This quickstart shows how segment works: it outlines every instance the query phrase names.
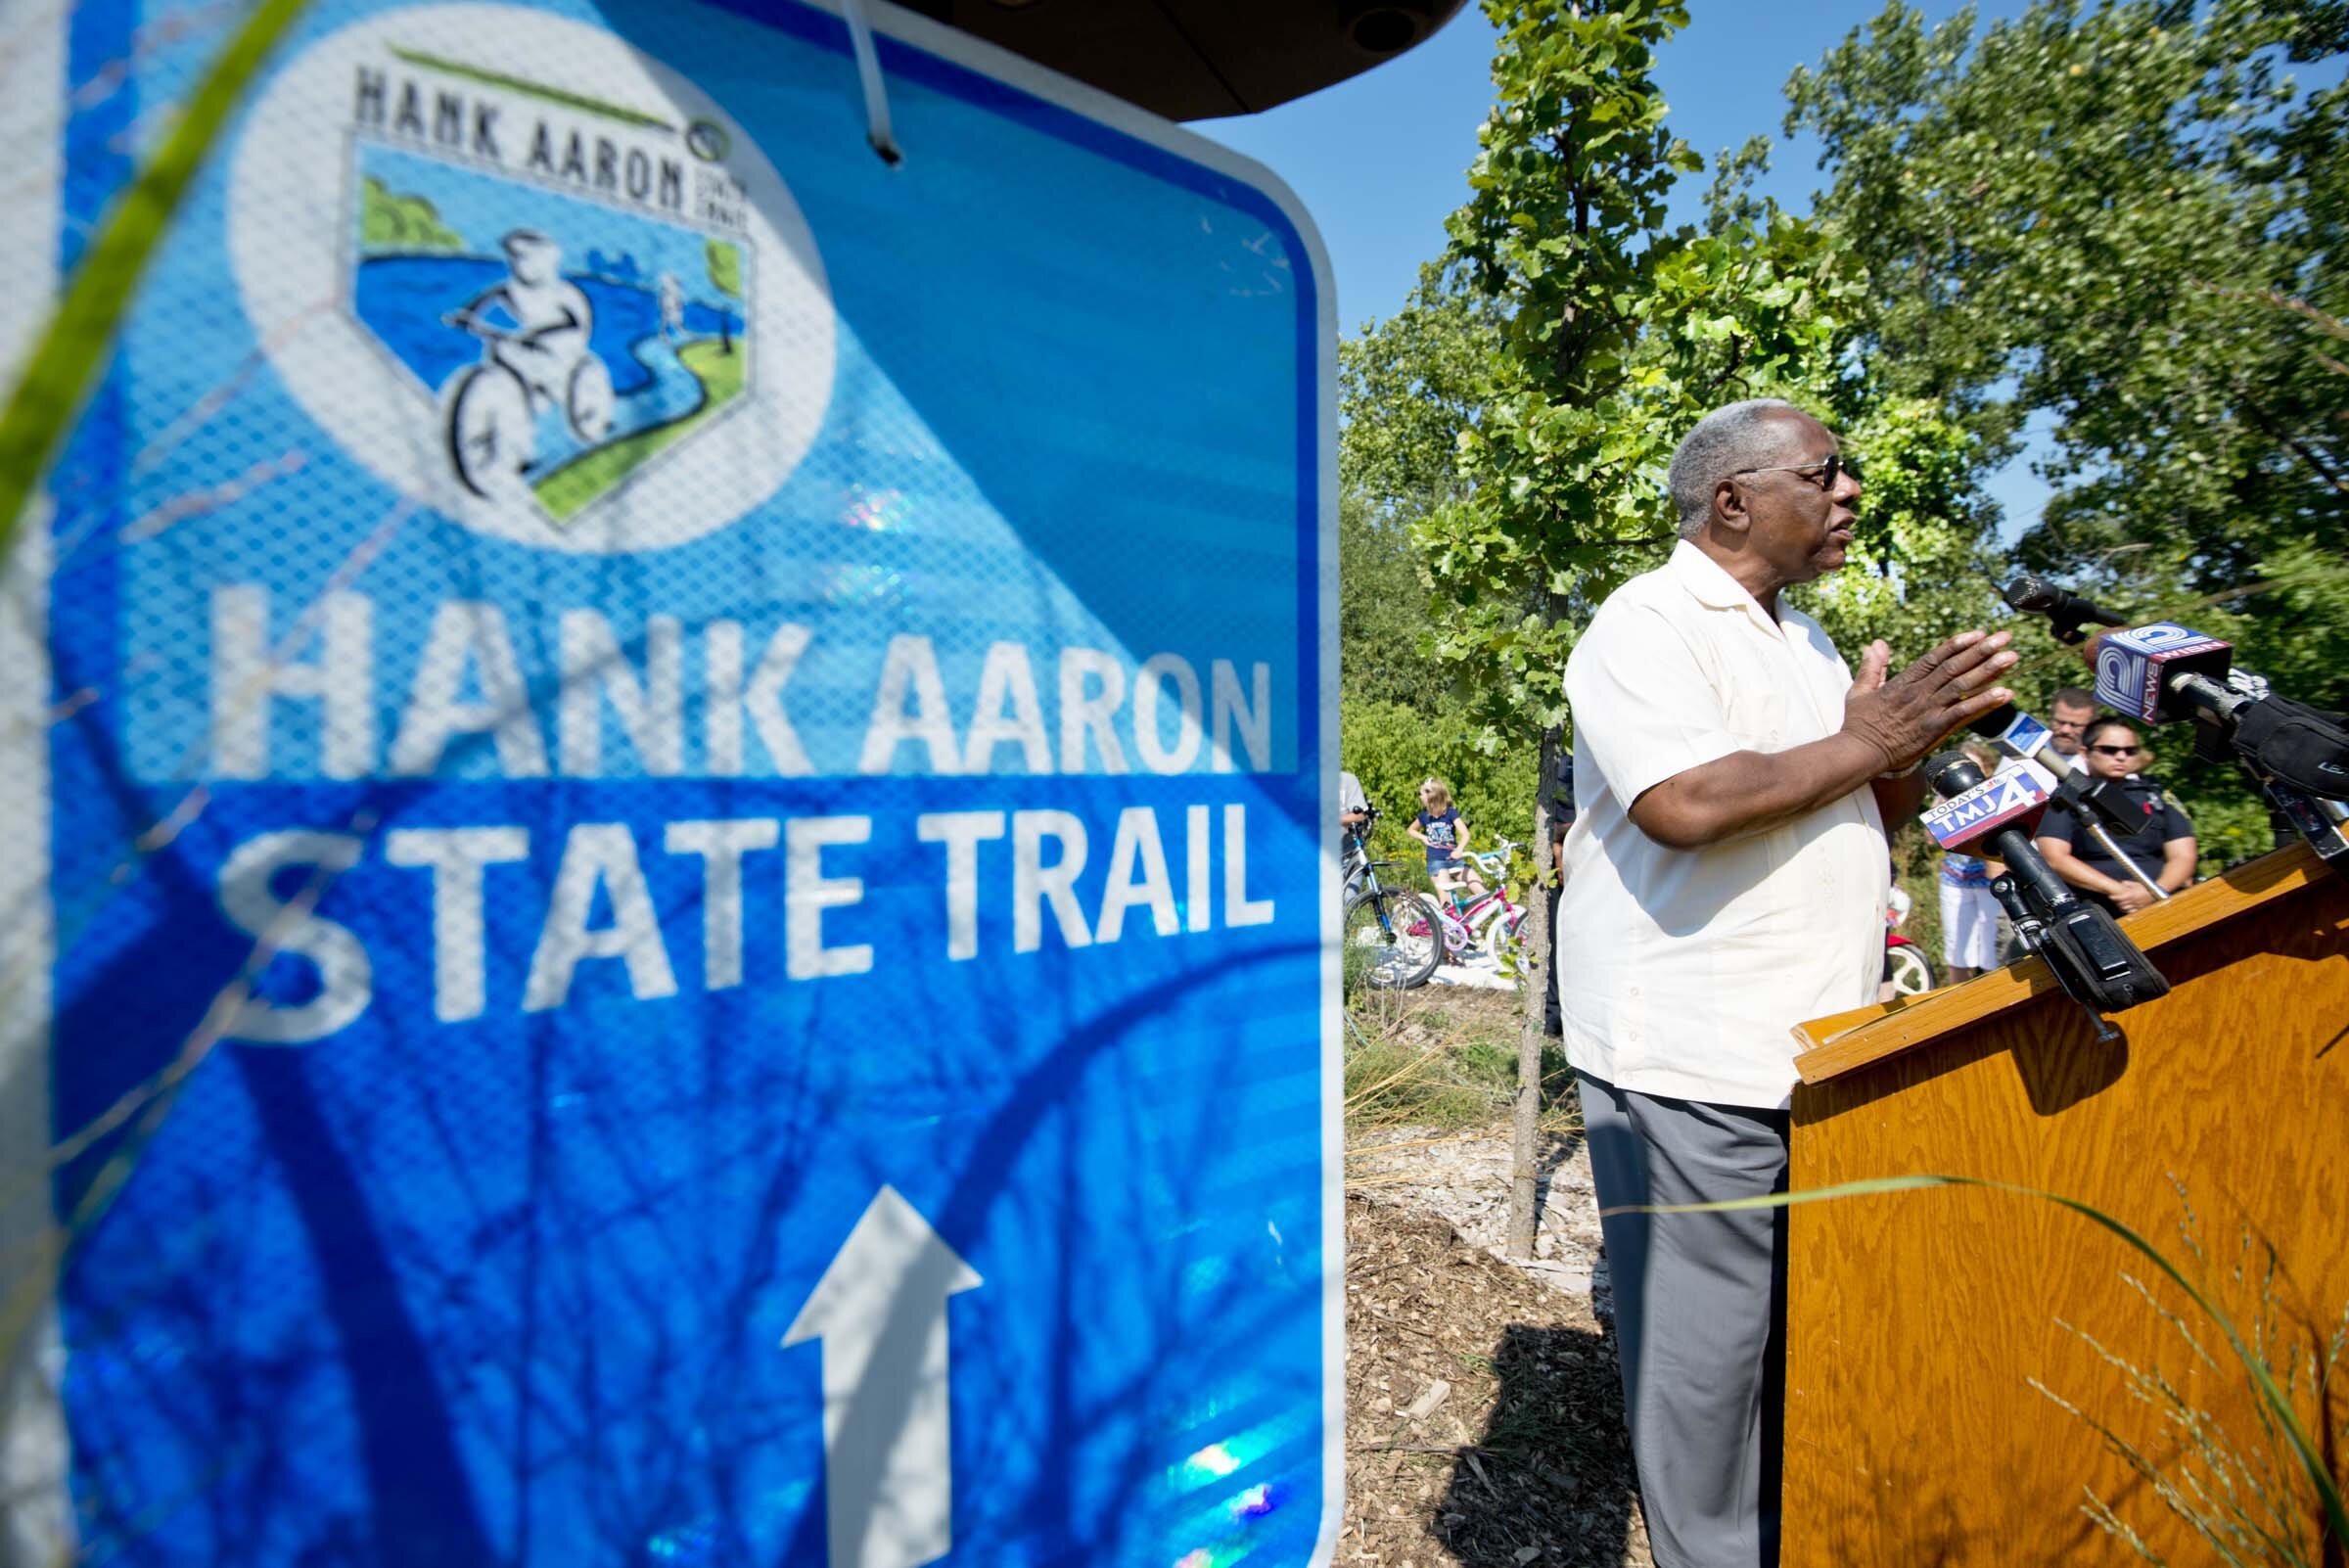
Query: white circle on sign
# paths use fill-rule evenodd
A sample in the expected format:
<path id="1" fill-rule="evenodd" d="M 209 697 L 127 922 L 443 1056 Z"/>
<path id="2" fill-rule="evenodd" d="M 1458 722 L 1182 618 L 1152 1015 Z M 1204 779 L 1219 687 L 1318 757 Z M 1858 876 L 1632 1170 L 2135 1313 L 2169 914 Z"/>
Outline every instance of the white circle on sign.
<path id="1" fill-rule="evenodd" d="M 451 4 L 390 11 L 331 33 L 278 70 L 244 124 L 230 166 L 226 235 L 237 291 L 264 354 L 306 413 L 354 458 L 392 486 L 480 533 L 571 553 L 615 553 L 673 546 L 724 528 L 778 489 L 806 454 L 826 414 L 834 376 L 836 318 L 814 238 L 781 177 L 746 133 L 690 80 L 599 27 L 510 5 Z"/>

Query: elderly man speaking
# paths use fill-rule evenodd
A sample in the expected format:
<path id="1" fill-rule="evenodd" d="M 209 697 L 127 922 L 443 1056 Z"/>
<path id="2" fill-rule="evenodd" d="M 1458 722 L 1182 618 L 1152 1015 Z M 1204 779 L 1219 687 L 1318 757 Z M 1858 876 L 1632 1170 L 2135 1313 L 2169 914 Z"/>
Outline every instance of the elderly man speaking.
<path id="1" fill-rule="evenodd" d="M 1667 564 L 1625 584 L 1600 607 L 1567 665 L 1579 803 L 1559 915 L 1559 995 L 1566 1047 L 1579 1084 L 1613 1285 L 1626 1406 L 1655 1559 L 1661 1568 L 1746 1568 L 1777 1560 L 1777 1439 L 1784 1267 L 1782 1210 L 1651 1216 L 1627 1210 L 1767 1195 L 1785 1186 L 1794 1023 L 1872 1000 L 1884 943 L 1888 816 L 1914 810 L 1922 789 L 1915 766 L 1950 730 L 2010 698 L 1994 680 L 2014 662 L 2004 634 L 1961 633 L 1888 680 L 1889 648 L 1872 642 L 1856 677 L 1818 623 L 1782 600 L 1780 591 L 1840 568 L 1851 540 L 1861 478 L 1824 425 L 1787 402 L 1762 398 L 1714 410 L 1679 445 L 1669 475 L 1681 536 Z"/>

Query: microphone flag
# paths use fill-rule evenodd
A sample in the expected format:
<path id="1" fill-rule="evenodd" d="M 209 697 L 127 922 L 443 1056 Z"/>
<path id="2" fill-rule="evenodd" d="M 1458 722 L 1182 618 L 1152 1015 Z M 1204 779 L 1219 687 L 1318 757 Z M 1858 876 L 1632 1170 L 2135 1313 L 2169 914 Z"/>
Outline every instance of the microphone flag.
<path id="1" fill-rule="evenodd" d="M 1994 776 L 1931 807 L 1919 818 L 1938 845 L 1947 852 L 1974 855 L 1988 837 L 2005 828 L 2016 827 L 2028 832 L 2044 814 L 2050 794 L 2045 784 L 2031 769 L 2019 768 Z"/>

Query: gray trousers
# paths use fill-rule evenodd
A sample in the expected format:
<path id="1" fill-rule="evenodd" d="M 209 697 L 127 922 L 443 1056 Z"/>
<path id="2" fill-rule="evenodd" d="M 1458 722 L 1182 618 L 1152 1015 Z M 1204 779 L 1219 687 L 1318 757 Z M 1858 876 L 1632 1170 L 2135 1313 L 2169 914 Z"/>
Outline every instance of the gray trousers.
<path id="1" fill-rule="evenodd" d="M 1626 1411 L 1654 1558 L 1659 1568 L 1767 1568 L 1777 1563 L 1785 1279 L 1784 1210 L 1694 1215 L 1604 1214 L 1602 1227 L 1613 1292 Z M 1577 1072 L 1595 1190 L 1601 1210 L 1719 1201 L 1785 1190 L 1788 1157 L 1788 1113 L 1639 1094 Z"/>

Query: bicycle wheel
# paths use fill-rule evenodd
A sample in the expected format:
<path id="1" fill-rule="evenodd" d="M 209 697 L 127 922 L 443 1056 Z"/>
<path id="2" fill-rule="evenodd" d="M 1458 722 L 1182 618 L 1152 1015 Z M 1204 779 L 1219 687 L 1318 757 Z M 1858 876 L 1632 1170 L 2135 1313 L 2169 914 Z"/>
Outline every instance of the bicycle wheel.
<path id="1" fill-rule="evenodd" d="M 602 439 L 611 431 L 616 407 L 616 397 L 609 371 L 600 359 L 590 354 L 581 358 L 572 371 L 566 391 L 566 416 L 575 435 L 583 442 L 591 444 Z"/>
<path id="2" fill-rule="evenodd" d="M 1485 923 L 1479 943 L 1486 956 L 1504 977 L 1519 978 L 1523 955 L 1522 925 L 1524 910 L 1522 906 L 1514 906 L 1503 912 L 1497 909 Z"/>
<path id="3" fill-rule="evenodd" d="M 1343 960 L 1349 968 L 1360 963 L 1362 980 L 1378 989 L 1407 989 L 1424 984 L 1435 970 L 1442 947 L 1437 913 L 1422 896 L 1404 889 L 1368 888 L 1357 894 L 1345 906 L 1342 924 Z"/>
<path id="4" fill-rule="evenodd" d="M 519 376 L 501 366 L 477 365 L 462 372 L 455 384 L 447 418 L 447 443 L 454 471 L 466 487 L 485 499 L 504 502 L 527 492 L 525 474 L 535 454 L 535 438 L 529 392 Z"/>
<path id="5" fill-rule="evenodd" d="M 1920 994 L 1935 988 L 1929 963 L 1919 951 L 1911 945 L 1889 948 L 1888 957 L 1891 980 L 1897 993 L 1905 995 Z"/>

